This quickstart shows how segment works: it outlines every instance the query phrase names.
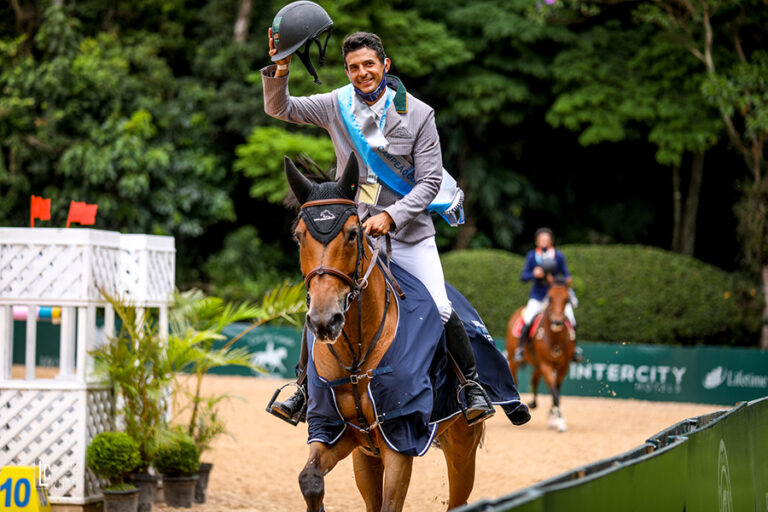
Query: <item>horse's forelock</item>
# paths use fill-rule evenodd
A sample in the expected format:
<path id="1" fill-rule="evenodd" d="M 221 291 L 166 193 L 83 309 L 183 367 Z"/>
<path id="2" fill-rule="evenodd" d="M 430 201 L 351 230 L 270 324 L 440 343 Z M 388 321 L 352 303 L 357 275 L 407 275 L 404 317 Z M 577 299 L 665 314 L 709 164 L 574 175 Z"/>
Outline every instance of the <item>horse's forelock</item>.
<path id="1" fill-rule="evenodd" d="M 296 158 L 296 162 L 304 177 L 314 183 L 313 190 L 307 200 L 325 199 L 344 198 L 340 188 L 332 178 L 335 173 L 335 166 L 331 168 L 328 172 L 323 172 L 318 165 L 306 156 L 301 155 Z M 285 198 L 283 201 L 284 206 L 291 209 L 296 209 L 300 207 L 301 203 L 289 187 Z M 329 195 L 329 191 L 323 191 L 319 193 L 323 196 L 315 198 L 318 188 L 325 185 L 335 185 L 339 196 Z"/>

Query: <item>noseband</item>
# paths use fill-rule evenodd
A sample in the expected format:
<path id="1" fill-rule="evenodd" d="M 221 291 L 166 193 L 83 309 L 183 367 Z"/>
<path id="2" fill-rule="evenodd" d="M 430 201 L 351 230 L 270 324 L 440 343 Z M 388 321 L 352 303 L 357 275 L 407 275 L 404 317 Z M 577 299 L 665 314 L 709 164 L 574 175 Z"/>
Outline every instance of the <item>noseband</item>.
<path id="1" fill-rule="evenodd" d="M 357 215 L 357 206 L 355 202 L 347 199 L 326 199 L 305 202 L 302 206 L 300 214 L 312 236 L 325 245 L 335 238 L 341 230 L 346 220 L 351 215 Z M 321 264 L 308 272 L 303 280 L 308 291 L 311 281 L 315 276 L 328 274 L 339 279 L 350 287 L 350 291 L 345 298 L 345 311 L 347 311 L 351 304 L 368 285 L 368 278 L 376 263 L 380 249 L 380 239 L 375 245 L 371 259 L 362 277 L 360 277 L 361 267 L 365 256 L 364 249 L 364 233 L 358 217 L 357 226 L 359 231 L 357 237 L 357 253 L 354 273 L 350 275 L 336 268 Z M 319 226 L 320 222 L 333 222 L 329 229 Z M 320 207 L 330 207 L 325 209 L 320 211 Z M 314 217 L 315 213 L 319 217 Z"/>

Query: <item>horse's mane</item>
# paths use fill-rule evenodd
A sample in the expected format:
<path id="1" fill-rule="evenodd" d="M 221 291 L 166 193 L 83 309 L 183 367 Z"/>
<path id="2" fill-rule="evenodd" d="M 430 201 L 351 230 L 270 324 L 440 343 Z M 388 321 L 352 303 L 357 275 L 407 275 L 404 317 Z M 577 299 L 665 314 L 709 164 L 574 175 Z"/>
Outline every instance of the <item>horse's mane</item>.
<path id="1" fill-rule="evenodd" d="M 318 164 L 305 153 L 299 153 L 294 161 L 300 171 L 306 178 L 315 183 L 335 182 L 336 167 L 334 166 L 327 171 L 323 171 Z M 289 187 L 288 191 L 283 203 L 288 208 L 294 210 L 301 206 L 296 197 Z M 317 199 L 330 199 L 333 197 L 320 197 Z"/>

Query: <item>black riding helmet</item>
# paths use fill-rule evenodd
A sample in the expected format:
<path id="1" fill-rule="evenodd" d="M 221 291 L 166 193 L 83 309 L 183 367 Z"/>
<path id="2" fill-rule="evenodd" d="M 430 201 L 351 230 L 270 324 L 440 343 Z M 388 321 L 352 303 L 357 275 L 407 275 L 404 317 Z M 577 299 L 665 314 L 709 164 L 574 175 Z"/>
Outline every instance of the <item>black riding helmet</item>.
<path id="1" fill-rule="evenodd" d="M 307 70 L 314 78 L 315 83 L 321 84 L 309 57 L 309 52 L 313 42 L 317 44 L 319 51 L 319 66 L 324 65 L 326 49 L 333 26 L 333 22 L 328 14 L 321 6 L 314 2 L 306 0 L 299 0 L 285 6 L 275 15 L 272 26 L 272 34 L 277 52 L 271 57 L 272 61 L 277 61 L 297 53 Z M 318 37 L 327 32 L 325 41 L 322 45 Z M 304 50 L 300 51 L 301 45 L 305 45 Z"/>
<path id="2" fill-rule="evenodd" d="M 539 265 L 546 274 L 550 274 L 554 275 L 557 271 L 558 267 L 556 259 L 551 259 L 543 259 L 540 265 Z"/>

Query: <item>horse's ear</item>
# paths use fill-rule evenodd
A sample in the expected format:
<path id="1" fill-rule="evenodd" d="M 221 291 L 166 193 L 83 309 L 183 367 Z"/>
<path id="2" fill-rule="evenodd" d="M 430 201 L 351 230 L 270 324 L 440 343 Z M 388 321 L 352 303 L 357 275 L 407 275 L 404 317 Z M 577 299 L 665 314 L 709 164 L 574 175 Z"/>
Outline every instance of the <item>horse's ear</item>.
<path id="1" fill-rule="evenodd" d="M 356 195 L 359 178 L 359 170 L 357 157 L 353 151 L 349 156 L 345 169 L 338 183 L 341 190 L 344 195 L 351 200 L 354 200 Z"/>
<path id="2" fill-rule="evenodd" d="M 295 166 L 288 156 L 284 156 L 284 160 L 285 172 L 287 180 L 291 189 L 299 203 L 300 204 L 305 203 L 313 188 L 313 183 L 302 174 Z"/>

